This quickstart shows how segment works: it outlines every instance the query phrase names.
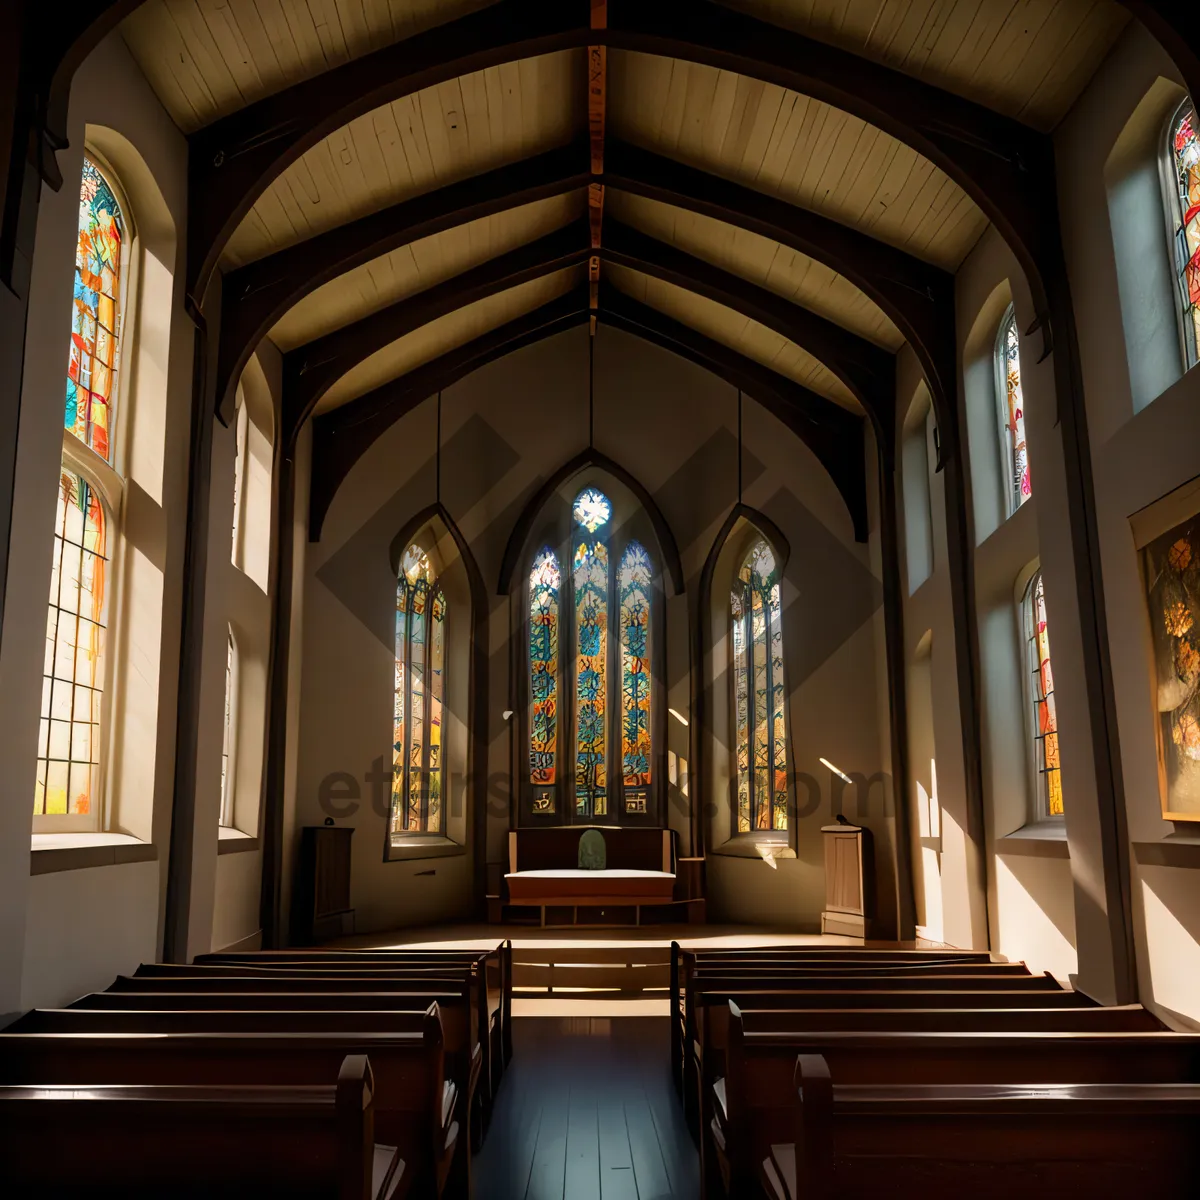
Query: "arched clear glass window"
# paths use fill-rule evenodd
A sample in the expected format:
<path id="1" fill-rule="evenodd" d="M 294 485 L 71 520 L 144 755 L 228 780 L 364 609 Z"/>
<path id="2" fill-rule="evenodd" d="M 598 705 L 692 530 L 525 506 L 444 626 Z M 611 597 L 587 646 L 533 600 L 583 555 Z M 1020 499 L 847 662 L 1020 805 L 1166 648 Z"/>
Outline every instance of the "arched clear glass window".
<path id="1" fill-rule="evenodd" d="M 34 815 L 96 817 L 99 803 L 103 703 L 108 547 L 108 518 L 99 494 L 83 476 L 66 468 L 61 473 L 55 529 L 34 806 Z"/>
<path id="2" fill-rule="evenodd" d="M 415 543 L 406 548 L 400 563 L 396 599 L 393 767 L 390 827 L 392 834 L 443 833 L 444 825 L 442 746 L 446 650 L 445 628 L 447 605 L 429 554 Z"/>
<path id="3" fill-rule="evenodd" d="M 221 775 L 221 800 L 220 825 L 224 827 L 234 827 L 235 757 L 234 753 L 237 691 L 237 650 L 233 632 L 229 628 L 227 639 L 227 655 L 225 679 L 225 696 Z"/>
<path id="4" fill-rule="evenodd" d="M 1026 658 L 1027 695 L 1031 713 L 1031 736 L 1032 764 L 1035 786 L 1036 816 L 1040 819 L 1063 816 L 1064 812 L 1060 764 L 1059 736 L 1042 573 L 1038 569 L 1030 580 L 1023 597 L 1022 614 L 1027 647 Z"/>
<path id="5" fill-rule="evenodd" d="M 777 559 L 769 544 L 763 538 L 754 543 L 739 567 L 730 596 L 731 642 L 736 793 L 736 833 L 788 829 L 787 739 L 786 696 L 781 615 L 781 593 Z"/>
<path id="6" fill-rule="evenodd" d="M 1172 250 L 1178 286 L 1177 292 L 1185 368 L 1190 369 L 1200 359 L 1200 140 L 1196 126 L 1196 112 L 1189 98 L 1177 109 L 1168 125 L 1166 156 L 1168 185 L 1166 198 L 1169 226 L 1172 232 Z"/>
<path id="7" fill-rule="evenodd" d="M 113 468 L 118 369 L 120 360 L 124 269 L 127 258 L 127 218 L 114 183 L 90 156 L 85 156 L 80 180 L 72 310 L 65 390 L 63 460 L 59 478 L 47 622 L 44 676 L 34 802 L 35 828 L 67 830 L 95 828 L 101 819 L 105 700 L 105 639 L 109 616 L 107 569 L 113 540 L 112 514 L 120 511 L 121 479 Z"/>
<path id="8" fill-rule="evenodd" d="M 233 509 L 231 531 L 231 560 L 236 567 L 243 568 L 244 556 L 240 538 L 243 525 L 242 513 L 245 502 L 247 462 L 247 438 L 249 422 L 249 413 L 239 387 L 236 418 L 234 475 L 233 486 Z"/>
<path id="9" fill-rule="evenodd" d="M 1010 306 L 1000 326 L 995 349 L 996 385 L 1002 460 L 1002 479 L 1005 487 L 1008 516 L 1013 513 L 1031 497 L 1031 491 L 1023 406 L 1023 395 L 1018 332 L 1014 308 Z"/>
<path id="10" fill-rule="evenodd" d="M 631 538 L 613 546 L 612 501 L 597 488 L 584 488 L 572 504 L 570 574 L 563 574 L 557 553 L 545 545 L 535 554 L 528 578 L 528 663 L 529 677 L 528 744 L 531 811 L 542 816 L 556 813 L 559 787 L 571 788 L 571 818 L 583 821 L 615 815 L 613 795 L 623 814 L 642 815 L 653 813 L 653 667 L 654 563 L 644 544 Z M 569 747 L 570 769 L 562 765 L 563 747 Z M 560 669 L 569 674 L 565 685 L 559 679 Z M 565 712 L 560 703 L 561 695 L 569 697 Z M 613 792 L 612 780 L 619 780 L 619 794 Z"/>

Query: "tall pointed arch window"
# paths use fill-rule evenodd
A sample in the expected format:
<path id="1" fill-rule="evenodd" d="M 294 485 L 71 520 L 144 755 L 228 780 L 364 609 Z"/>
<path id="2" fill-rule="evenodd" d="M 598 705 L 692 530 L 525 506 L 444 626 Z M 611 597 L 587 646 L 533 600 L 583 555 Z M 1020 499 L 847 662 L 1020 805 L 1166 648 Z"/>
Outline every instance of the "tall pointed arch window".
<path id="1" fill-rule="evenodd" d="M 1168 222 L 1172 233 L 1172 250 L 1178 285 L 1177 296 L 1179 305 L 1185 369 L 1190 369 L 1200 358 L 1200 139 L 1196 125 L 1196 111 L 1190 100 L 1186 100 L 1174 114 L 1169 124 L 1166 152 L 1168 186 L 1167 191 Z"/>
<path id="2" fill-rule="evenodd" d="M 788 829 L 787 739 L 786 700 L 779 569 L 773 549 L 761 538 L 753 544 L 739 568 L 730 597 L 731 641 L 736 789 L 736 829 L 738 833 Z"/>
<path id="3" fill-rule="evenodd" d="M 428 553 L 415 543 L 405 550 L 400 563 L 396 599 L 393 762 L 390 827 L 392 834 L 444 832 L 443 729 L 446 652 L 446 600 Z"/>
<path id="4" fill-rule="evenodd" d="M 1038 569 L 1025 590 L 1022 607 L 1027 649 L 1028 694 L 1031 711 L 1031 739 L 1036 805 L 1036 816 L 1040 819 L 1060 817 L 1064 814 L 1056 704 L 1051 663 L 1048 624 L 1042 574 Z"/>
<path id="5" fill-rule="evenodd" d="M 995 349 L 996 381 L 1003 472 L 1002 479 L 1009 516 L 1031 497 L 1031 488 L 1027 449 L 1018 331 L 1014 308 L 1010 306 L 1000 326 Z"/>
<path id="6" fill-rule="evenodd" d="M 572 502 L 569 569 L 563 571 L 557 551 L 546 545 L 536 553 L 528 578 L 528 777 L 533 815 L 557 815 L 559 790 L 569 793 L 567 818 L 584 821 L 653 814 L 654 563 L 644 544 L 613 529 L 613 507 L 608 497 L 595 487 L 583 489 Z"/>
<path id="7" fill-rule="evenodd" d="M 127 256 L 127 220 L 114 183 L 91 157 L 85 156 L 80 181 L 71 323 L 66 366 L 62 468 L 58 480 L 34 801 L 35 828 L 66 830 L 96 828 L 101 818 L 101 781 L 104 740 L 106 630 L 109 624 L 108 567 L 114 535 L 110 514 L 119 510 L 121 478 L 113 468 L 117 377 L 120 355 L 124 267 Z"/>

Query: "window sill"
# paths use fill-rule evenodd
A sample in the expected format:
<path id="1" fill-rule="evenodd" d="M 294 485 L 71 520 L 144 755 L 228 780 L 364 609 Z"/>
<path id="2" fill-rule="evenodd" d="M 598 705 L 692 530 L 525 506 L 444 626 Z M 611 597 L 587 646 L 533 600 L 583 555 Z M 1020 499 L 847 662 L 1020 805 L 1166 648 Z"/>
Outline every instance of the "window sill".
<path id="1" fill-rule="evenodd" d="M 1070 853 L 1065 824 L 1060 821 L 1044 821 L 1030 824 L 996 840 L 996 853 L 1001 856 L 1019 856 L 1057 858 L 1069 861 Z"/>
<path id="2" fill-rule="evenodd" d="M 259 839 L 236 828 L 221 826 L 218 832 L 218 855 L 255 851 L 259 850 Z"/>
<path id="3" fill-rule="evenodd" d="M 386 858 L 387 862 L 408 861 L 465 855 L 466 847 L 449 838 L 438 835 L 412 835 L 390 842 Z"/>
<path id="4" fill-rule="evenodd" d="M 794 859 L 796 855 L 789 842 L 789 834 L 785 831 L 764 832 L 759 834 L 739 834 L 732 837 L 711 852 L 719 856 L 761 859 L 765 857 L 760 847 L 769 847 L 773 858 L 777 860 Z"/>
<path id="5" fill-rule="evenodd" d="M 30 874 L 34 875 L 136 862 L 157 860 L 158 854 L 156 845 L 125 834 L 100 832 L 96 833 L 37 833 L 32 835 Z"/>
<path id="6" fill-rule="evenodd" d="M 1136 860 L 1141 866 L 1163 866 L 1196 869 L 1200 868 L 1200 836 L 1173 834 L 1152 842 L 1134 842 L 1133 847 Z"/>

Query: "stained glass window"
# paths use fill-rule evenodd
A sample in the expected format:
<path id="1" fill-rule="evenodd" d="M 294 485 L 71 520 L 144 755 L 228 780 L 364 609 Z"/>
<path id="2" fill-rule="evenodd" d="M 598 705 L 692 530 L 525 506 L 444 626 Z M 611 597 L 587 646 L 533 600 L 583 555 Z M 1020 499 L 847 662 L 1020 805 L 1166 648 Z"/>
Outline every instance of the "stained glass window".
<path id="1" fill-rule="evenodd" d="M 607 498 L 595 489 L 587 489 L 579 494 L 573 508 L 575 527 L 572 576 L 575 631 L 574 713 L 575 721 L 575 802 L 577 815 L 593 817 L 607 815 L 608 620 L 609 562 L 607 530 L 612 508 Z"/>
<path id="2" fill-rule="evenodd" d="M 85 478 L 64 468 L 60 479 L 48 613 L 34 809 L 34 815 L 90 815 L 98 803 L 102 718 L 107 546 L 107 517 L 99 496 Z"/>
<path id="3" fill-rule="evenodd" d="M 735 772 L 736 780 L 736 825 L 738 833 L 788 829 L 786 701 L 783 658 L 780 581 L 775 555 L 765 539 L 753 544 L 738 572 L 730 599 Z"/>
<path id="4" fill-rule="evenodd" d="M 613 535 L 613 508 L 609 498 L 596 488 L 585 488 L 573 501 L 570 556 L 564 570 L 555 551 L 546 545 L 535 555 L 528 579 L 530 701 L 528 727 L 529 779 L 534 814 L 555 814 L 558 788 L 574 798 L 567 802 L 571 818 L 583 821 L 612 816 L 614 802 L 623 814 L 650 815 L 653 777 L 652 731 L 654 572 L 651 554 L 639 541 Z"/>
<path id="5" fill-rule="evenodd" d="M 1165 786 L 1163 810 L 1166 819 L 1196 819 L 1200 814 L 1200 517 L 1192 516 L 1146 546 L 1143 556 L 1156 675 L 1155 707 L 1159 723 L 1159 743 Z"/>
<path id="6" fill-rule="evenodd" d="M 534 788 L 533 811 L 543 813 L 556 811 L 555 793 L 558 740 L 558 677 L 560 630 L 560 598 L 561 576 L 559 561 L 553 550 L 546 546 L 536 557 L 529 579 L 530 637 L 530 742 L 529 755 L 530 781 Z"/>
<path id="7" fill-rule="evenodd" d="M 235 660 L 236 650 L 232 630 L 228 631 L 226 671 L 225 676 L 225 701 L 221 774 L 221 808 L 220 825 L 227 827 L 233 826 L 233 784 L 231 764 L 235 679 Z"/>
<path id="8" fill-rule="evenodd" d="M 1033 715 L 1033 737 L 1038 816 L 1061 817 L 1064 811 L 1061 777 L 1058 731 L 1042 574 L 1038 570 L 1031 580 L 1025 593 L 1024 606 Z"/>
<path id="9" fill-rule="evenodd" d="M 652 569 L 648 553 L 640 543 L 633 541 L 628 544 L 622 557 L 618 578 L 620 614 L 621 664 L 621 748 L 625 811 L 643 813 L 648 812 L 648 791 L 651 781 L 651 631 L 650 624 Z"/>
<path id="10" fill-rule="evenodd" d="M 1006 496 L 1009 514 L 1015 512 L 1031 495 L 1031 490 L 1026 441 L 1018 332 L 1014 310 L 1010 307 L 1000 327 L 996 348 L 996 371 Z"/>
<path id="11" fill-rule="evenodd" d="M 95 163 L 85 157 L 81 185 L 75 267 L 73 311 L 64 422 L 66 428 L 108 462 L 112 457 L 112 432 L 120 330 L 122 249 L 125 236 L 124 218 L 112 187 Z"/>
<path id="12" fill-rule="evenodd" d="M 444 813 L 443 761 L 442 746 L 444 697 L 446 601 L 428 554 L 415 544 L 408 547 L 401 560 L 397 589 L 396 612 L 392 802 L 391 833 L 441 832 Z"/>
<path id="13" fill-rule="evenodd" d="M 1190 369 L 1200 356 L 1200 139 L 1197 135 L 1195 108 L 1186 101 L 1170 124 L 1168 153 L 1173 194 L 1170 198 L 1171 221 L 1174 232 L 1174 254 L 1183 319 L 1186 364 Z"/>

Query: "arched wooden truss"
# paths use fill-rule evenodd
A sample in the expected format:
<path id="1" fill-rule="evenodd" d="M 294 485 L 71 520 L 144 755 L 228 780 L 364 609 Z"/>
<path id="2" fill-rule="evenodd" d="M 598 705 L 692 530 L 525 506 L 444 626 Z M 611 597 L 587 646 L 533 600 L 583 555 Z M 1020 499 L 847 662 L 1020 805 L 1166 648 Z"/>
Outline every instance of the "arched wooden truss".
<path id="1" fill-rule="evenodd" d="M 492 213 L 597 185 L 664 202 L 770 238 L 829 267 L 871 297 L 916 353 L 933 399 L 946 484 L 948 545 L 967 762 L 970 837 L 983 844 L 982 799 L 970 528 L 960 463 L 952 275 L 855 227 L 612 138 L 552 150 L 392 205 L 225 274 L 219 327 L 207 327 L 204 294 L 232 232 L 274 177 L 330 132 L 380 105 L 486 66 L 573 48 L 608 48 L 702 64 L 798 92 L 856 116 L 916 150 L 962 188 L 1009 244 L 1026 275 L 1045 354 L 1052 355 L 1066 459 L 1072 535 L 1092 721 L 1092 742 L 1110 757 L 1097 772 L 1109 821 L 1105 860 L 1128 908 L 1128 867 L 1119 848 L 1120 774 L 1099 572 L 1091 462 L 1072 307 L 1061 240 L 1050 136 L 902 72 L 703 0 L 500 0 L 495 4 L 353 60 L 234 111 L 190 136 L 187 303 L 200 328 L 198 350 L 217 339 L 215 378 L 197 374 L 195 402 L 229 413 L 234 386 L 250 354 L 279 318 L 314 288 L 392 249 Z M 849 391 L 871 424 L 880 459 L 881 533 L 889 610 L 897 608 L 892 481 L 894 425 L 894 355 L 814 313 L 632 227 L 608 221 L 599 240 L 590 225 L 568 226 L 288 352 L 284 367 L 281 519 L 291 517 L 294 438 L 332 383 L 379 346 L 463 305 L 589 259 L 636 270 L 748 316 L 806 350 Z M 507 352 L 594 317 L 700 362 L 776 412 L 811 448 L 838 485 L 860 535 L 865 532 L 864 419 L 607 285 L 585 295 L 569 293 L 314 419 L 313 527 L 316 531 L 338 483 L 373 439 L 421 398 Z M 25 294 L 39 187 L 62 184 L 54 153 L 66 144 L 67 99 L 74 71 L 94 46 L 140 5 L 138 0 L 38 4 L 22 0 L 7 85 L 14 133 L 0 221 L 0 276 L 19 297 Z M 1200 95 L 1200 28 L 1187 6 L 1168 0 L 1123 0 L 1176 61 L 1192 95 Z M 898 625 L 888 624 L 892 706 L 903 712 Z M 208 439 L 202 435 L 193 450 L 193 488 L 206 494 Z M 195 497 L 191 536 L 204 540 L 204 507 Z M 893 751 L 903 754 L 903 728 L 893 728 Z M 185 686 L 199 685 L 185 661 Z"/>

